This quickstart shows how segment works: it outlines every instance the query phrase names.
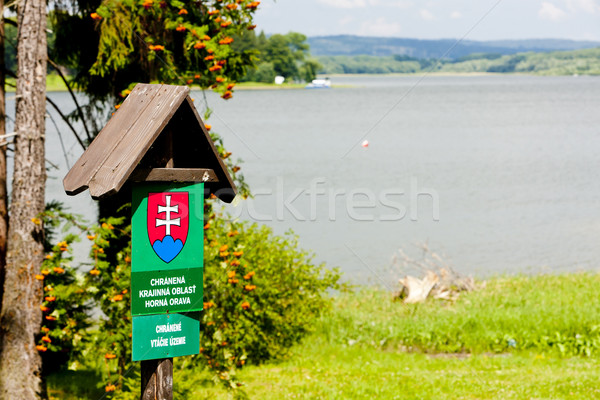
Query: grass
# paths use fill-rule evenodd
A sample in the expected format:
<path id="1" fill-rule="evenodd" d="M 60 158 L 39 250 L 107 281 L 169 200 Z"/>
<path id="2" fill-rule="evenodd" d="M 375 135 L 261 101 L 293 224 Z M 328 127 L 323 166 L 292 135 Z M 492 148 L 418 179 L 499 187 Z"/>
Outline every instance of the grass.
<path id="1" fill-rule="evenodd" d="M 311 344 L 295 350 L 292 358 L 282 363 L 245 368 L 239 376 L 246 383 L 245 392 L 253 399 L 472 399 L 587 399 L 600 398 L 600 390 L 596 384 L 600 376 L 600 361 L 596 358 L 577 358 L 569 359 L 542 357 L 531 354 L 521 354 L 494 356 L 484 354 L 465 357 L 444 357 L 415 353 L 390 352 L 367 348 Z M 196 389 L 190 399 L 228 399 L 228 394 L 223 389 L 204 386 Z"/>
<path id="2" fill-rule="evenodd" d="M 46 91 L 48 92 L 67 91 L 67 87 L 62 80 L 62 78 L 55 73 L 47 75 L 46 82 Z M 6 87 L 6 91 L 11 93 L 16 91 L 15 86 L 16 80 L 11 77 L 6 79 L 7 83 Z"/>
<path id="3" fill-rule="evenodd" d="M 236 90 L 271 90 L 294 89 L 303 89 L 306 85 L 306 83 L 286 83 L 279 85 L 272 83 L 250 82 L 241 82 L 236 85 Z M 67 91 L 67 88 L 60 76 L 54 73 L 47 75 L 46 92 L 56 92 Z M 6 92 L 15 92 L 15 78 L 7 78 Z M 197 89 L 197 87 L 191 86 L 192 89 Z"/>
<path id="4" fill-rule="evenodd" d="M 600 307 L 597 301 L 597 288 L 600 283 L 600 275 L 588 273 L 579 274 L 505 277 L 492 279 L 477 291 L 462 295 L 454 305 L 436 301 L 410 306 L 392 300 L 390 294 L 373 289 L 366 289 L 336 296 L 332 311 L 315 322 L 315 332 L 298 345 L 281 361 L 258 366 L 248 366 L 239 372 L 246 393 L 253 399 L 499 399 L 600 399 L 600 389 L 597 384 L 600 377 Z M 228 399 L 231 395 L 211 382 L 208 372 L 190 368 L 186 358 L 175 359 L 175 392 L 180 394 L 179 398 L 209 399 Z M 56 398 L 98 399 L 86 393 L 77 394 L 77 387 L 67 385 L 58 375 L 47 382 Z"/>
<path id="5" fill-rule="evenodd" d="M 317 334 L 331 342 L 361 344 L 377 348 L 432 352 L 467 352 L 472 353 L 491 352 L 495 353 L 516 350 L 531 350 L 568 356 L 600 352 L 600 304 L 596 301 L 600 275 L 587 273 L 580 274 L 548 275 L 533 277 L 522 276 L 493 279 L 487 282 L 484 288 L 462 296 L 455 304 L 431 301 L 423 304 L 407 305 L 393 301 L 387 293 L 374 290 L 364 290 L 355 295 L 343 295 L 335 302 L 335 311 L 326 322 L 319 323 Z"/>

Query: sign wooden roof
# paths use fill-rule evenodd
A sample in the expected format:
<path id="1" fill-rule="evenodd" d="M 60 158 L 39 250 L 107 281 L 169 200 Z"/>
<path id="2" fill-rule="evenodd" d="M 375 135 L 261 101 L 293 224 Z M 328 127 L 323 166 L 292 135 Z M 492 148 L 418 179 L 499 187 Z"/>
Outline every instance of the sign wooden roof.
<path id="1" fill-rule="evenodd" d="M 68 195 L 75 195 L 88 188 L 92 197 L 98 199 L 118 192 L 128 180 L 191 181 L 206 182 L 206 187 L 214 194 L 225 202 L 231 202 L 236 195 L 236 188 L 205 127 L 189 95 L 189 87 L 154 84 L 138 84 L 67 174 L 63 181 L 64 189 Z"/>

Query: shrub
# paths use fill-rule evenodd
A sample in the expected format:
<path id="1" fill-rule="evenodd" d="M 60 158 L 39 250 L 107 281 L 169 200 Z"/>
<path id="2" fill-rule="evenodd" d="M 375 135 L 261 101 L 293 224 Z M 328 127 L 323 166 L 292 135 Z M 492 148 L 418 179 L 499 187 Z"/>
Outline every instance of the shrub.
<path id="1" fill-rule="evenodd" d="M 299 250 L 296 236 L 289 234 L 283 237 L 274 236 L 270 228 L 242 222 L 229 222 L 213 215 L 205 227 L 204 311 L 202 317 L 201 352 L 208 365 L 216 371 L 221 379 L 229 380 L 230 384 L 238 384 L 231 375 L 234 369 L 248 362 L 255 363 L 280 358 L 286 354 L 288 348 L 313 329 L 315 317 L 328 308 L 330 302 L 327 290 L 339 287 L 339 272 L 314 265 L 306 251 Z"/>

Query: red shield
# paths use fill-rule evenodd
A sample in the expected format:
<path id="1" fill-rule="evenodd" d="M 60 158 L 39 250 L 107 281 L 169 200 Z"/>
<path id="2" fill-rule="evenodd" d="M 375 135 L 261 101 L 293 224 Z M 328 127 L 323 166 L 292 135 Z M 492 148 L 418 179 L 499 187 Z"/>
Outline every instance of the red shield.
<path id="1" fill-rule="evenodd" d="M 189 197 L 187 192 L 165 192 L 161 193 L 149 193 L 148 197 L 147 222 L 148 234 L 150 243 L 158 257 L 167 263 L 173 260 L 182 250 L 187 238 L 189 223 Z"/>

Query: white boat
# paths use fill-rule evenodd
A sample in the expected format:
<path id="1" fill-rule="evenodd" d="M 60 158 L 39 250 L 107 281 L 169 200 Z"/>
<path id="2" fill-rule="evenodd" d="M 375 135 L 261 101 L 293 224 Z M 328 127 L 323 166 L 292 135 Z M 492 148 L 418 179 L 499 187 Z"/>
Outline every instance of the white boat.
<path id="1" fill-rule="evenodd" d="M 312 82 L 307 85 L 306 88 L 312 89 L 313 88 L 331 88 L 331 82 L 329 78 L 324 78 L 326 79 L 316 79 L 312 80 Z"/>

